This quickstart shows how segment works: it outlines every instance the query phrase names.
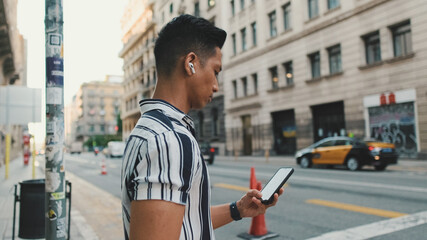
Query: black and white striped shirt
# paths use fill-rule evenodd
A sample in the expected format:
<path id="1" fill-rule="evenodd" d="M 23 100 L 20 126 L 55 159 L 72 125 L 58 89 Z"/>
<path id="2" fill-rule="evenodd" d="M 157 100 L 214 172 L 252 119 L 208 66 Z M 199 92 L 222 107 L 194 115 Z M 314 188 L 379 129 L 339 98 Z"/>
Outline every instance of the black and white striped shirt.
<path id="1" fill-rule="evenodd" d="M 129 240 L 130 210 L 130 203 L 134 200 L 163 200 L 185 205 L 185 213 L 181 230 L 180 239 L 215 239 L 210 214 L 210 188 L 207 168 L 201 155 L 200 149 L 194 135 L 194 125 L 192 119 L 181 111 L 163 100 L 148 99 L 140 101 L 141 117 L 129 137 L 124 154 L 122 166 L 122 207 L 125 238 Z"/>

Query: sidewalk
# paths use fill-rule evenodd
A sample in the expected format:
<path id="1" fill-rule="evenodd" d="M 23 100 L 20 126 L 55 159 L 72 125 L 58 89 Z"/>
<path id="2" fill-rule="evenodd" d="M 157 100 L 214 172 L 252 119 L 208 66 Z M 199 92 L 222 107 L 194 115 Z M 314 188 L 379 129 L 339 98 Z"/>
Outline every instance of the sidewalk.
<path id="1" fill-rule="evenodd" d="M 24 166 L 22 156 L 11 161 L 9 167 L 9 178 L 5 180 L 5 166 L 3 165 L 0 169 L 0 239 L 5 240 L 12 239 L 13 221 L 14 193 L 14 185 L 19 183 L 21 181 L 28 180 L 32 179 L 32 167 L 30 163 L 28 166 Z M 73 221 L 73 211 L 72 213 L 71 219 L 70 234 L 70 239 L 88 239 L 83 236 L 78 230 L 75 219 Z M 18 237 L 19 225 L 19 201 L 16 206 L 15 227 L 15 239 L 20 239 Z M 36 179 L 44 178 L 44 172 L 37 168 L 36 171 Z M 19 193 L 19 186 L 18 188 L 18 195 Z"/>

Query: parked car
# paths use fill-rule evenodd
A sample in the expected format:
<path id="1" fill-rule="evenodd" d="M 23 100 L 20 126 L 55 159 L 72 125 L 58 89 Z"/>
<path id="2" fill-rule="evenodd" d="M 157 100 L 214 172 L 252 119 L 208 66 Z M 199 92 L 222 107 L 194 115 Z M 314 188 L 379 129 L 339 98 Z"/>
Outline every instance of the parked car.
<path id="1" fill-rule="evenodd" d="M 211 147 L 209 143 L 205 142 L 201 142 L 203 143 L 199 143 L 199 144 L 203 158 L 206 161 L 210 164 L 213 164 L 215 157 L 215 149 Z"/>
<path id="2" fill-rule="evenodd" d="M 107 155 L 111 157 L 111 158 L 116 157 L 122 157 L 126 146 L 126 143 L 121 141 L 109 141 L 107 145 Z"/>
<path id="3" fill-rule="evenodd" d="M 358 170 L 365 165 L 372 165 L 377 171 L 385 170 L 388 165 L 397 163 L 398 157 L 394 144 L 375 141 L 363 141 L 348 137 L 330 137 L 321 140 L 306 148 L 299 150 L 295 155 L 297 164 L 298 164 L 303 168 L 308 168 L 314 165 L 343 165 L 352 171 Z"/>

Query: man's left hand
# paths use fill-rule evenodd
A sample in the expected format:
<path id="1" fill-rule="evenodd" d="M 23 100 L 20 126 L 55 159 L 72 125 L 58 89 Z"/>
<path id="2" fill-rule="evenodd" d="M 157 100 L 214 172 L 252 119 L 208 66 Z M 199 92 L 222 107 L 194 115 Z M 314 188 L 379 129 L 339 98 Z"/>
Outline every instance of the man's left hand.
<path id="1" fill-rule="evenodd" d="M 257 216 L 261 214 L 264 214 L 269 207 L 275 206 L 278 200 L 279 196 L 283 194 L 284 190 L 282 187 L 279 191 L 279 194 L 275 193 L 274 195 L 274 199 L 272 203 L 268 205 L 264 205 L 261 201 L 260 199 L 262 195 L 261 192 L 255 189 L 252 189 L 245 194 L 236 204 L 242 218 L 245 217 L 253 217 Z"/>

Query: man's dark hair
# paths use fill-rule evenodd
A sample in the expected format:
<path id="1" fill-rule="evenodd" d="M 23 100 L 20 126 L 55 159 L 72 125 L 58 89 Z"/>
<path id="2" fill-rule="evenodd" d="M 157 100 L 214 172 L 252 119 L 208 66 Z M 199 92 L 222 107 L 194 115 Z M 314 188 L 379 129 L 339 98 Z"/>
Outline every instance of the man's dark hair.
<path id="1" fill-rule="evenodd" d="M 184 56 L 190 52 L 194 52 L 200 59 L 202 66 L 205 60 L 214 55 L 216 47 L 222 48 L 226 38 L 226 31 L 216 27 L 211 23 L 205 19 L 188 15 L 180 15 L 164 26 L 158 35 L 155 45 L 154 51 L 157 70 L 159 75 L 171 76 L 170 75 L 176 66 L 177 62 L 180 57 Z"/>

